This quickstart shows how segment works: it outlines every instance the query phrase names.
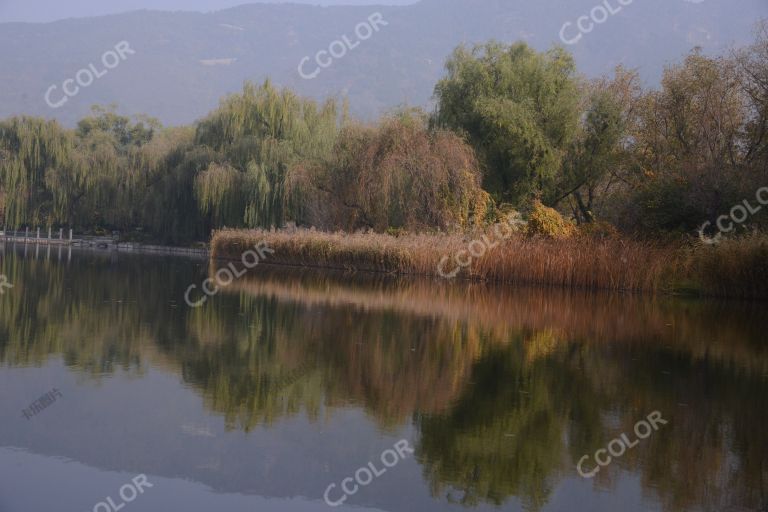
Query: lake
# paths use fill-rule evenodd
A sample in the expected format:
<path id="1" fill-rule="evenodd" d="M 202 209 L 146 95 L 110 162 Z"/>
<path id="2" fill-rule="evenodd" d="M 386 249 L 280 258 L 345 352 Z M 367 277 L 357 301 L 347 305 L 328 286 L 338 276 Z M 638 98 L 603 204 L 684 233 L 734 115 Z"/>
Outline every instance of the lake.
<path id="1" fill-rule="evenodd" d="M 258 266 L 193 309 L 184 302 L 185 291 L 215 271 L 204 259 L 71 250 L 67 248 L 5 245 L 0 270 L 11 286 L 0 289 L 0 512 L 285 511 L 367 510 L 372 511 L 768 511 L 768 309 L 764 303 L 722 302 L 513 288 L 480 283 Z"/>

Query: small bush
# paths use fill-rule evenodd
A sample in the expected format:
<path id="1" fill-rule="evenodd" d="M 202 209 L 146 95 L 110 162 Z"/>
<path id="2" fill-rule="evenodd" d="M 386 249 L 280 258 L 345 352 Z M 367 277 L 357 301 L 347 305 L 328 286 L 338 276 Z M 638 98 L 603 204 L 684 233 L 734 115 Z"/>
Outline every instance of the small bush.
<path id="1" fill-rule="evenodd" d="M 545 206 L 537 199 L 533 204 L 533 208 L 529 218 L 526 233 L 529 237 L 539 236 L 554 239 L 566 239 L 571 237 L 575 232 L 575 226 L 570 222 L 566 220 L 555 210 Z"/>

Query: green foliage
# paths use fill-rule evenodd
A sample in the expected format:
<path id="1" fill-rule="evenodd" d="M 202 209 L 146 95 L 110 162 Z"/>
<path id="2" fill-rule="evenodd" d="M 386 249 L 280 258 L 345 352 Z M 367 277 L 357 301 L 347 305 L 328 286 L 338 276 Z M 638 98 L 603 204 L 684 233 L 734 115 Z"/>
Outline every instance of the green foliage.
<path id="1" fill-rule="evenodd" d="M 690 201 L 692 193 L 688 184 L 678 180 L 673 180 L 663 177 L 649 180 L 633 191 L 630 199 L 623 209 L 624 217 L 621 222 L 627 225 L 631 225 L 641 232 L 672 231 L 683 233 L 694 230 L 707 218 L 707 212 Z"/>
<path id="2" fill-rule="evenodd" d="M 52 193 L 46 187 L 46 176 L 52 169 L 71 166 L 72 138 L 57 122 L 33 118 L 22 117 L 0 122 L 0 183 L 3 189 L 4 209 L 4 223 L 11 226 L 20 226 L 26 219 L 38 223 L 45 223 L 53 216 L 54 200 Z"/>
<path id="3" fill-rule="evenodd" d="M 465 132 L 487 169 L 483 186 L 498 200 L 516 202 L 531 195 L 549 189 L 559 170 L 566 150 L 575 138 L 578 121 L 578 86 L 573 58 L 562 49 L 556 48 L 541 54 L 521 42 L 509 46 L 492 42 L 469 50 L 464 47 L 457 48 L 446 64 L 447 77 L 438 82 L 435 89 L 438 105 L 435 120 L 440 125 Z"/>
<path id="4" fill-rule="evenodd" d="M 75 130 L 65 130 L 56 123 L 32 118 L 15 118 L 0 123 L 0 186 L 2 201 L 0 208 L 4 216 L 4 224 L 13 229 L 25 226 L 71 226 L 76 229 L 103 232 L 145 227 L 166 240 L 177 242 L 205 235 L 192 192 L 190 173 L 197 173 L 200 168 L 187 162 L 201 152 L 191 149 L 192 133 L 186 128 L 162 130 L 155 120 L 145 119 L 134 122 L 115 113 L 113 108 L 94 107 L 94 116 L 83 119 Z"/>
<path id="5" fill-rule="evenodd" d="M 636 85 L 637 75 L 618 68 L 612 81 L 599 80 L 585 87 L 585 110 L 576 138 L 569 148 L 567 156 L 564 160 L 558 186 L 554 188 L 548 196 L 548 203 L 557 204 L 564 199 L 568 199 L 571 203 L 575 218 L 580 223 L 590 223 L 595 221 L 600 202 L 611 191 L 615 183 L 611 178 L 620 174 L 622 170 L 632 159 L 625 149 L 624 144 L 627 134 L 629 111 L 637 89 Z"/>
<path id="6" fill-rule="evenodd" d="M 115 113 L 116 105 L 106 107 L 97 105 L 92 108 L 93 116 L 80 120 L 77 125 L 77 136 L 85 140 L 92 133 L 107 133 L 117 145 L 124 148 L 133 145 L 140 146 L 148 142 L 152 139 L 154 132 L 161 124 L 153 118 L 142 117 L 138 123 L 131 125 L 130 119 Z"/>
<path id="7" fill-rule="evenodd" d="M 196 180 L 196 193 L 203 211 L 217 225 L 223 222 L 229 226 L 262 227 L 281 226 L 291 214 L 287 210 L 285 184 L 286 175 L 291 166 L 304 159 L 313 160 L 328 156 L 337 136 L 339 115 L 335 102 L 329 101 L 319 106 L 313 101 L 301 98 L 288 90 L 277 91 L 268 80 L 260 88 L 246 82 L 241 94 L 230 95 L 220 106 L 197 126 L 196 143 L 213 149 L 224 164 L 214 164 Z"/>
<path id="8" fill-rule="evenodd" d="M 291 166 L 303 159 L 318 159 L 329 154 L 338 133 L 337 105 L 331 101 L 319 106 L 286 90 L 278 91 L 267 82 L 259 88 L 247 83 L 241 93 L 226 98 L 220 107 L 195 127 L 164 129 L 154 120 L 142 116 L 135 121 L 116 113 L 114 107 L 94 107 L 93 115 L 80 121 L 75 130 L 65 130 L 55 123 L 33 118 L 14 118 L 0 123 L 0 209 L 9 228 L 27 225 L 65 225 L 92 231 L 147 229 L 164 241 L 179 242 L 208 237 L 211 229 L 225 225 L 247 227 L 282 225 L 291 214 L 287 209 L 284 180 Z"/>

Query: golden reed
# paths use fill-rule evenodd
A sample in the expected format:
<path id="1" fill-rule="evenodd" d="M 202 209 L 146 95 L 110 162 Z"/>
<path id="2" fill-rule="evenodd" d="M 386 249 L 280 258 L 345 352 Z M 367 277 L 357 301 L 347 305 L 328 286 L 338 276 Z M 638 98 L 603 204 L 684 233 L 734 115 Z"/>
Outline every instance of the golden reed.
<path id="1" fill-rule="evenodd" d="M 532 238 L 516 233 L 504 239 L 498 239 L 466 267 L 459 267 L 453 261 L 456 254 L 467 251 L 470 244 L 481 238 L 456 234 L 408 234 L 399 236 L 371 233 L 334 233 L 300 229 L 280 231 L 254 230 L 217 230 L 212 237 L 212 259 L 238 259 L 244 250 L 263 240 L 274 252 L 266 263 L 311 267 L 432 276 L 440 275 L 438 268 L 441 261 L 447 259 L 452 270 L 458 270 L 454 278 L 577 289 L 667 293 L 679 292 L 723 297 L 768 298 L 768 237 L 757 235 L 726 241 L 716 246 L 694 243 L 659 243 L 620 237 L 594 237 L 579 235 L 566 239 Z"/>

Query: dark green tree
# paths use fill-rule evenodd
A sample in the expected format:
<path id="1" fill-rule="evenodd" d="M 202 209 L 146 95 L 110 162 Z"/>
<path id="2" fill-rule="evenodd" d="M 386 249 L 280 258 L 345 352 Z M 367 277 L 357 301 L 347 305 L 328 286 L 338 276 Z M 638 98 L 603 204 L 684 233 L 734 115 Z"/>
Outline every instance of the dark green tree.
<path id="1" fill-rule="evenodd" d="M 510 46 L 494 42 L 470 49 L 462 46 L 456 49 L 446 64 L 447 76 L 436 84 L 437 109 L 434 117 L 437 124 L 463 132 L 476 149 L 486 169 L 484 185 L 496 200 L 516 203 L 549 190 L 555 181 L 565 156 L 576 136 L 579 118 L 579 86 L 574 62 L 570 54 L 558 47 L 540 54 L 522 42 Z"/>

